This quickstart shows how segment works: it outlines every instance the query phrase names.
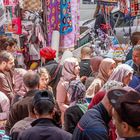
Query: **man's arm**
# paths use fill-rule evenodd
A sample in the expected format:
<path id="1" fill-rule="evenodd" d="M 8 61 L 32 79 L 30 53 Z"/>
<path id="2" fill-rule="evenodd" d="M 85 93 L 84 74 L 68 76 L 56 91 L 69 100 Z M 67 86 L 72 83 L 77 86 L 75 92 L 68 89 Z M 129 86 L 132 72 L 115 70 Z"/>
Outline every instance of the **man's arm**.
<path id="1" fill-rule="evenodd" d="M 0 74 L 0 88 L 2 92 L 6 95 L 7 95 L 7 97 L 11 100 L 13 97 L 14 96 L 11 89 L 12 87 L 10 89 L 10 87 L 6 78 L 4 75 L 5 74 Z"/>

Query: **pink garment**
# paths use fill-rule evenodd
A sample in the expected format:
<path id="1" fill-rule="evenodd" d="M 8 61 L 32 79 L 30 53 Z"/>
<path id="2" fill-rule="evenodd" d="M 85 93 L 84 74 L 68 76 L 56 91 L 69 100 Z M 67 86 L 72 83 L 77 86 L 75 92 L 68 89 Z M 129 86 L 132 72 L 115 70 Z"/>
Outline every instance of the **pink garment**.
<path id="1" fill-rule="evenodd" d="M 13 77 L 14 79 L 14 92 L 16 95 L 23 96 L 25 95 L 27 91 L 23 82 L 23 77 L 24 75 L 27 71 L 21 68 L 15 68 Z"/>
<path id="2" fill-rule="evenodd" d="M 60 13 L 60 0 L 46 0 L 45 3 L 45 9 L 47 9 L 43 11 L 45 11 L 46 20 L 45 18 L 47 26 L 47 36 L 48 42 L 47 42 L 50 47 L 51 43 L 52 35 L 53 30 L 58 30 L 59 32 L 60 27 L 60 23 L 59 19 Z"/>
<path id="3" fill-rule="evenodd" d="M 10 106 L 10 101 L 8 97 L 2 92 L 0 90 L 0 105 L 1 109 L 0 116 L 0 122 L 2 120 L 6 120 L 7 118 Z"/>
<path id="4" fill-rule="evenodd" d="M 65 60 L 62 71 L 62 78 L 64 81 L 68 81 L 69 82 L 77 77 L 76 76 L 74 73 L 74 69 L 77 64 L 78 66 L 78 60 L 77 59 L 72 57 L 73 58 L 69 58 Z"/>
<path id="5" fill-rule="evenodd" d="M 69 94 L 67 92 L 68 86 L 69 88 L 69 84 L 72 80 L 76 79 L 77 76 L 74 73 L 74 69 L 77 64 L 78 66 L 78 62 L 77 59 L 72 57 L 73 58 L 69 58 L 65 60 L 62 71 L 62 76 L 57 86 L 56 93 L 56 100 L 58 104 L 62 114 L 61 113 L 62 125 L 64 122 L 64 113 L 69 106 Z"/>
<path id="6" fill-rule="evenodd" d="M 65 84 L 68 82 L 66 82 L 61 79 L 58 84 L 57 87 L 56 92 L 57 90 L 56 99 L 56 100 L 61 111 L 61 119 L 63 125 L 64 123 L 64 113 L 69 106 L 68 95 L 69 95 L 66 90 L 65 88 Z"/>
<path id="7" fill-rule="evenodd" d="M 69 49 L 74 48 L 74 47 L 77 43 L 77 41 L 80 35 L 79 23 L 80 15 L 80 9 L 79 11 L 80 7 L 80 1 L 78 0 L 71 0 L 71 7 L 72 23 L 72 28 L 73 28 L 72 32 L 71 32 L 66 35 L 61 35 L 60 42 L 61 40 L 60 45 L 60 50 L 66 49 L 69 48 Z"/>

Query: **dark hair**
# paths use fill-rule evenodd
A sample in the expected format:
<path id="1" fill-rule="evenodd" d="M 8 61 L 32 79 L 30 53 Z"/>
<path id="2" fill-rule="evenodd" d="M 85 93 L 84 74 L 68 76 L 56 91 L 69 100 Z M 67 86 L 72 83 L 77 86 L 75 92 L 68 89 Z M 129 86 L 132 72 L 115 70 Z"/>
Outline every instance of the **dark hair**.
<path id="1" fill-rule="evenodd" d="M 6 51 L 2 51 L 1 53 L 0 51 L 0 65 L 3 61 L 8 62 L 12 57 L 14 59 L 13 55 L 10 53 Z"/>
<path id="2" fill-rule="evenodd" d="M 16 39 L 12 38 L 1 38 L 0 40 L 0 44 L 1 50 L 7 50 L 8 45 L 10 47 L 11 47 L 15 44 L 17 44 L 17 43 Z"/>
<path id="3" fill-rule="evenodd" d="M 36 72 L 30 71 L 28 71 L 23 77 L 23 81 L 26 87 L 30 89 L 32 89 L 36 88 L 39 84 L 39 76 Z"/>
<path id="4" fill-rule="evenodd" d="M 44 91 L 38 91 L 35 95 L 33 99 L 34 108 L 39 115 L 45 115 L 49 114 L 53 112 L 55 106 L 55 102 L 53 96 L 53 95 L 50 91 L 46 90 Z"/>
<path id="5" fill-rule="evenodd" d="M 17 40 L 13 38 L 9 38 L 7 41 L 10 47 L 11 47 L 15 44 L 17 44 Z"/>
<path id="6" fill-rule="evenodd" d="M 140 39 L 140 32 L 134 32 L 131 37 L 130 39 L 133 46 L 137 45 L 137 44 Z"/>

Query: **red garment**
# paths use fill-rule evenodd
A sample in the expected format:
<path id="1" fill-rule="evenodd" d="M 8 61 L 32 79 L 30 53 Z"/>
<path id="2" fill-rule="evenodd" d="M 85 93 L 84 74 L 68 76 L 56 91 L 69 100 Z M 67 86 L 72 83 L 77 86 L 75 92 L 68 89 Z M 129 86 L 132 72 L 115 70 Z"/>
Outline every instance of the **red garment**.
<path id="1" fill-rule="evenodd" d="M 99 91 L 92 99 L 88 107 L 88 109 L 89 109 L 98 104 L 103 98 L 105 94 L 105 92 L 103 91 Z"/>
<path id="2" fill-rule="evenodd" d="M 45 47 L 47 48 L 42 48 L 40 51 L 40 56 L 46 59 L 47 60 L 53 60 L 56 56 L 56 50 L 53 49 L 49 47 Z"/>

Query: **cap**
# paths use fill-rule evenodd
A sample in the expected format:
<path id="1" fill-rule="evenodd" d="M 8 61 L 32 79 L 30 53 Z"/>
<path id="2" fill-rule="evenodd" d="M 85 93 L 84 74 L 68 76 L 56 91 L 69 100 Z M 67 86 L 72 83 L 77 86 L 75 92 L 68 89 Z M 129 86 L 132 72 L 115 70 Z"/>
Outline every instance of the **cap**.
<path id="1" fill-rule="evenodd" d="M 40 56 L 46 59 L 47 60 L 53 60 L 56 56 L 56 50 L 55 50 L 50 47 L 44 47 L 46 48 L 42 48 L 40 51 Z"/>
<path id="2" fill-rule="evenodd" d="M 38 103 L 43 100 L 51 102 L 53 104 L 55 104 L 55 101 L 53 95 L 50 91 L 46 90 L 42 91 L 37 91 L 33 99 L 33 103 L 34 105 Z"/>
<path id="3" fill-rule="evenodd" d="M 110 102 L 122 120 L 123 121 L 130 125 L 131 126 L 135 128 L 138 128 L 140 125 L 140 93 L 134 90 L 130 90 L 128 91 L 124 89 L 112 89 L 114 90 L 110 90 L 107 95 Z"/>

